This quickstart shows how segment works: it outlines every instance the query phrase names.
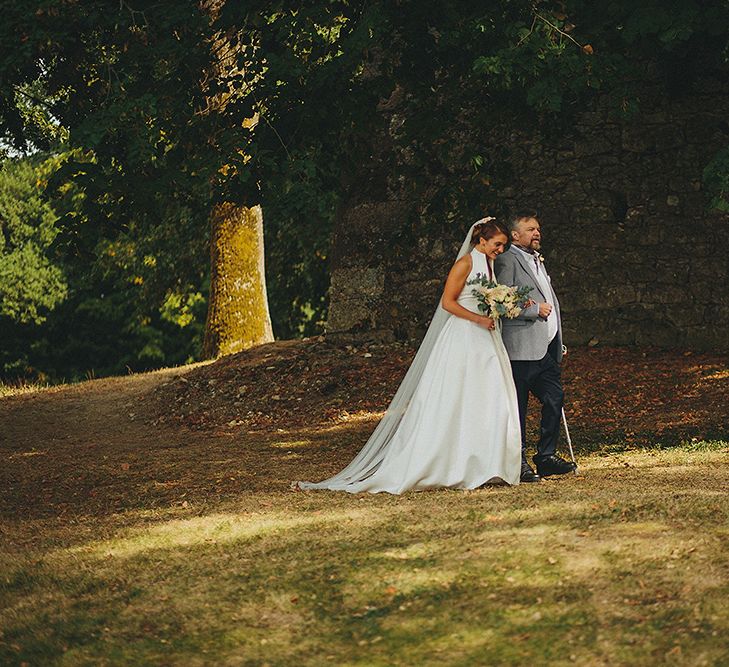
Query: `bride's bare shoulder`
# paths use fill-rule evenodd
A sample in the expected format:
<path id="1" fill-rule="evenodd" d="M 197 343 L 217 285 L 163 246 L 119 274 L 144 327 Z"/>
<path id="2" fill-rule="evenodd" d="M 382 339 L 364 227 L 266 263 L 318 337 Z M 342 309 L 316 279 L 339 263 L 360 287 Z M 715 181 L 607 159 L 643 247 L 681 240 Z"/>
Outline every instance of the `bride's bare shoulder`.
<path id="1" fill-rule="evenodd" d="M 451 280 L 455 279 L 462 280 L 470 273 L 472 266 L 472 258 L 469 254 L 462 257 L 455 262 L 449 272 L 448 276 Z"/>

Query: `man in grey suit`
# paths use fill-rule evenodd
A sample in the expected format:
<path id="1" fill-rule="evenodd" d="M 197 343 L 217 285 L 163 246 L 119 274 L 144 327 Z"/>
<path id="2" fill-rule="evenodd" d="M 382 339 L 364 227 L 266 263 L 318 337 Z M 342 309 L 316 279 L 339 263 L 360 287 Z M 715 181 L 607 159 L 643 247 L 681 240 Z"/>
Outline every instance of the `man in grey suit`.
<path id="1" fill-rule="evenodd" d="M 539 252 L 541 245 L 540 225 L 535 211 L 520 211 L 510 220 L 511 247 L 495 260 L 496 279 L 502 284 L 531 287 L 531 303 L 516 319 L 503 319 L 502 338 L 510 358 L 517 393 L 522 435 L 522 482 L 539 482 L 541 477 L 575 471 L 575 465 L 559 457 L 556 453 L 564 395 L 561 382 L 560 364 L 563 354 L 561 323 L 559 303 Z M 540 438 L 534 458 L 536 474 L 526 459 L 526 438 L 525 424 L 529 391 L 542 403 Z"/>

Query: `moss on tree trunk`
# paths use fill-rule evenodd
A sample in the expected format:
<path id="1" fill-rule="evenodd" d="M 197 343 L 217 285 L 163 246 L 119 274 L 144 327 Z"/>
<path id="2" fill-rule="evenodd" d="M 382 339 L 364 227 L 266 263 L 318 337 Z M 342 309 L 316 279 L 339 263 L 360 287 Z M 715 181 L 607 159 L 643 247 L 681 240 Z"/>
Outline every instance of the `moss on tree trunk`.
<path id="1" fill-rule="evenodd" d="M 273 335 L 267 300 L 264 265 L 264 249 L 262 211 L 260 206 L 249 208 L 231 203 L 215 205 L 211 213 L 211 283 L 203 353 L 206 359 L 234 353 L 253 346 L 273 341 Z"/>

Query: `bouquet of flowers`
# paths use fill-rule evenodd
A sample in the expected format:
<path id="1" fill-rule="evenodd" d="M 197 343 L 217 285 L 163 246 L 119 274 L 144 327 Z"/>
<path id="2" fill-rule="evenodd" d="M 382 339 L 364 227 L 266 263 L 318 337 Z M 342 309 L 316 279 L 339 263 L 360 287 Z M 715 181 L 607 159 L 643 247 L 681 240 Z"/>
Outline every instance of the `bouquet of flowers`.
<path id="1" fill-rule="evenodd" d="M 479 273 L 475 279 L 468 281 L 466 285 L 473 286 L 472 293 L 478 301 L 478 308 L 481 313 L 496 320 L 502 317 L 512 319 L 517 317 L 529 301 L 529 293 L 532 288 L 527 286 L 513 287 L 497 283 L 491 280 L 484 274 Z"/>

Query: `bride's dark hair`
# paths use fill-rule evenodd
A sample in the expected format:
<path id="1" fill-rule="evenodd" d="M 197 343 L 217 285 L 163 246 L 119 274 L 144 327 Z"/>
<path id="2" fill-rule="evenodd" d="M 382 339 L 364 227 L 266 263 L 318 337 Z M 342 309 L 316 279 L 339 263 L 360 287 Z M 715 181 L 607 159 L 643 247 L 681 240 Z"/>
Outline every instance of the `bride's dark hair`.
<path id="1" fill-rule="evenodd" d="M 494 219 L 486 222 L 477 224 L 472 231 L 471 243 L 475 245 L 478 244 L 481 239 L 487 240 L 500 233 L 505 235 L 507 238 L 506 249 L 508 249 L 510 242 L 510 236 L 506 228 L 501 223 L 497 223 Z"/>

